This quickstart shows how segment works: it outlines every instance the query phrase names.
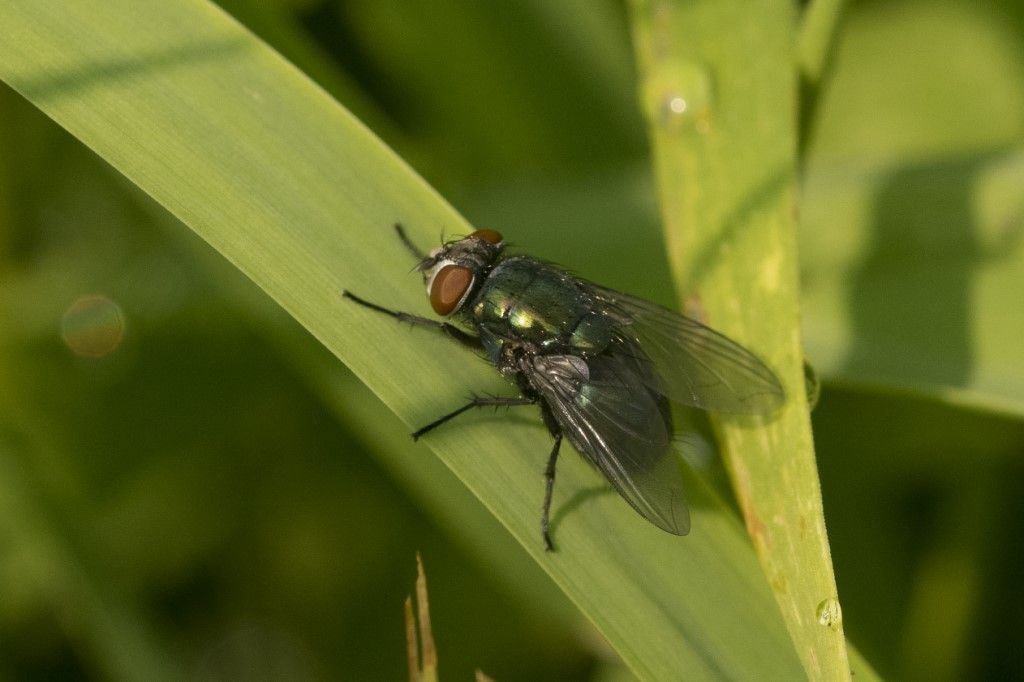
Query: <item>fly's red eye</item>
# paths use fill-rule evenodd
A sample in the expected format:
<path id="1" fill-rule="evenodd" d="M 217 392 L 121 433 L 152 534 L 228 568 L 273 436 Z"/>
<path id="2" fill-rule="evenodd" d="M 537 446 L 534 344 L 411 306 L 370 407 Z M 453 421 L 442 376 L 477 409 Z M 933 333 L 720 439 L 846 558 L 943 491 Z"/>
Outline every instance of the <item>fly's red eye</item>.
<path id="1" fill-rule="evenodd" d="M 463 300 L 472 285 L 473 275 L 469 268 L 457 265 L 446 265 L 435 275 L 432 281 L 429 296 L 432 308 L 437 314 L 445 316 L 453 312 Z"/>
<path id="2" fill-rule="evenodd" d="M 489 229 L 481 229 L 473 232 L 468 236 L 475 237 L 492 244 L 496 245 L 503 241 L 503 238 L 500 232 Z"/>

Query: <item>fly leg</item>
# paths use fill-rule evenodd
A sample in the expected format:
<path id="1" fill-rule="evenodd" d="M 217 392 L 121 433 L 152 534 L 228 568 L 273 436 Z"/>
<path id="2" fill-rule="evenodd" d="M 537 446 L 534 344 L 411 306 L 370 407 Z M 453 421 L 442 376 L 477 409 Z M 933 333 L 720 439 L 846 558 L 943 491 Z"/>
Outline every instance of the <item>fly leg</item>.
<path id="1" fill-rule="evenodd" d="M 417 326 L 435 329 L 441 332 L 451 339 L 463 346 L 475 350 L 480 350 L 482 346 L 478 337 L 462 330 L 454 325 L 407 313 L 392 310 L 367 301 L 344 289 L 341 295 L 360 305 L 392 317 L 401 322 L 405 322 Z"/>
<path id="2" fill-rule="evenodd" d="M 546 551 L 553 551 L 554 547 L 549 534 L 549 517 L 554 485 L 556 470 L 556 464 L 562 439 L 562 434 L 560 430 L 552 434 L 554 442 L 545 471 L 545 495 L 541 521 L 542 531 Z"/>
<path id="3" fill-rule="evenodd" d="M 501 407 L 532 405 L 538 403 L 536 398 L 522 397 L 474 397 L 471 401 L 454 411 L 441 417 L 412 433 L 412 438 L 417 441 L 421 436 L 465 412 L 471 409 L 488 406 Z"/>

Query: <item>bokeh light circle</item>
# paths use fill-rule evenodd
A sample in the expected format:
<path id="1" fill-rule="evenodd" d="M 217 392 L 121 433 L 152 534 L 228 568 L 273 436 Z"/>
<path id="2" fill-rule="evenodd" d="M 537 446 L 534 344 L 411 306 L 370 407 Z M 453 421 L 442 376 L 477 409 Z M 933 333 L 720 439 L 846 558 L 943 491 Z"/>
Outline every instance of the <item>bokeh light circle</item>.
<path id="1" fill-rule="evenodd" d="M 91 293 L 81 297 L 74 301 L 64 313 L 61 323 L 61 335 L 68 348 L 78 356 L 90 358 L 101 358 L 115 351 L 122 343 L 125 332 L 125 317 L 120 306 L 108 297 Z"/>

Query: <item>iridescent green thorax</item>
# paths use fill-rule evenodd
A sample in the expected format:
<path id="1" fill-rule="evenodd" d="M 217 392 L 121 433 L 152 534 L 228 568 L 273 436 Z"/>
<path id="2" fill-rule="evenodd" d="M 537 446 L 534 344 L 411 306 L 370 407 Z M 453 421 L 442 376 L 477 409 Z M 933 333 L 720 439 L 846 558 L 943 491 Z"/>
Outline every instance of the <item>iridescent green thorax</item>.
<path id="1" fill-rule="evenodd" d="M 607 346 L 611 338 L 610 326 L 601 314 L 593 312 L 593 307 L 574 279 L 540 261 L 525 257 L 513 257 L 500 262 L 489 274 L 471 303 L 468 313 L 481 329 L 486 349 L 493 359 L 500 356 L 502 347 L 511 341 L 533 344 L 540 352 L 573 352 L 584 355 L 597 354 Z"/>

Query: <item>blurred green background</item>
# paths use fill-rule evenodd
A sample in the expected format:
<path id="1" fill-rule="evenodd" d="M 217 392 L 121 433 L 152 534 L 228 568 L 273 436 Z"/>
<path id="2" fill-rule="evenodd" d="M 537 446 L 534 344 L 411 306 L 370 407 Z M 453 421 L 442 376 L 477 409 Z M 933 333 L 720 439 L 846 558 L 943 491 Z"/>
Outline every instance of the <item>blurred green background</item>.
<path id="1" fill-rule="evenodd" d="M 477 667 L 499 680 L 629 679 L 616 657 L 471 495 L 327 352 L 188 230 L 12 91 L 0 86 L 0 673 L 5 678 L 404 679 L 403 600 L 413 587 L 415 550 L 424 555 L 443 679 L 470 679 Z M 814 423 L 827 521 L 847 634 L 882 675 L 905 679 L 1024 678 L 1024 589 L 1020 552 L 1024 529 L 1024 7 L 1019 2 L 917 1 L 852 2 L 843 15 L 829 73 L 806 115 L 801 238 L 807 353 L 826 381 Z M 676 299 L 664 261 L 624 9 L 617 2 L 474 2 L 226 0 L 221 5 L 345 104 L 477 225 L 502 229 L 518 246 L 616 287 L 671 305 Z M 395 275 L 421 286 L 397 248 Z M 623 225 L 636 231 L 633 243 L 620 243 Z"/>

